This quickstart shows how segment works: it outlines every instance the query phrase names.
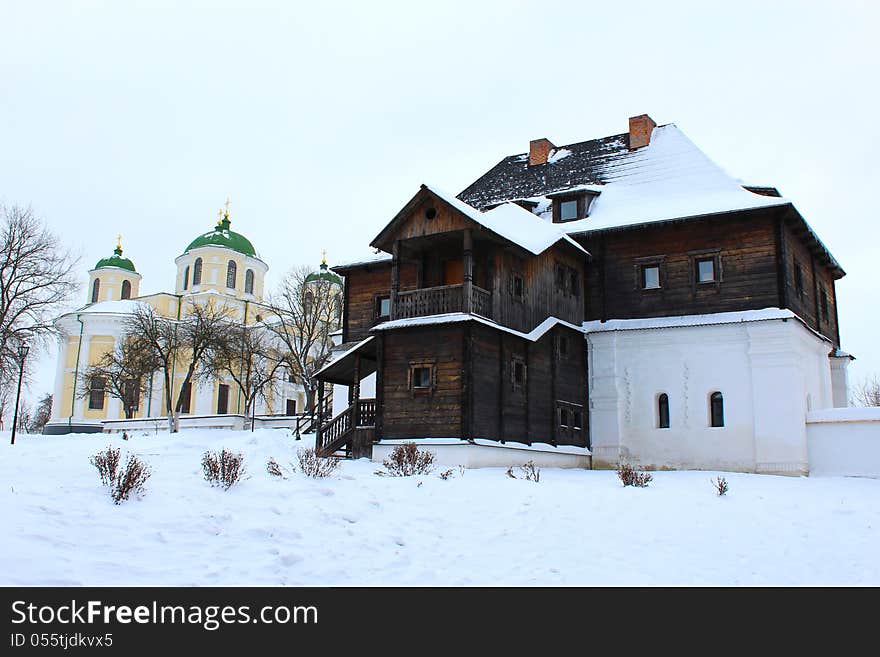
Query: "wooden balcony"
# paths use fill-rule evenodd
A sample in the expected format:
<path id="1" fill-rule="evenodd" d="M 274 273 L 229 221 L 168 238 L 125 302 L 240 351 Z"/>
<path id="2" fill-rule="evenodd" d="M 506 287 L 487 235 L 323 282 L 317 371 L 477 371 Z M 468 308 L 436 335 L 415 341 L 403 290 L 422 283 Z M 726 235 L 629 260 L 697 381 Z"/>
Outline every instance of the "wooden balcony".
<path id="1" fill-rule="evenodd" d="M 491 293 L 475 285 L 457 284 L 398 292 L 395 304 L 392 309 L 392 319 L 401 319 L 459 312 L 467 312 L 491 319 L 492 307 L 492 297 Z M 470 297 L 468 300 L 465 289 L 470 286 Z"/>

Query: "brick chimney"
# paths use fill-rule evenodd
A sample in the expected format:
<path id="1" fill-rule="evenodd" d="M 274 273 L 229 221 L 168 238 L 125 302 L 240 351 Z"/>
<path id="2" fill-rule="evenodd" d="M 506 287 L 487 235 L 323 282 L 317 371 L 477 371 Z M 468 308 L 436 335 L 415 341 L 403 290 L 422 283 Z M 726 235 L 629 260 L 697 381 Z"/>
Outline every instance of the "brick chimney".
<path id="1" fill-rule="evenodd" d="M 641 115 L 629 118 L 629 149 L 631 150 L 643 147 L 649 145 L 653 128 L 656 128 L 656 123 L 646 114 Z"/>
<path id="2" fill-rule="evenodd" d="M 529 166 L 544 164 L 546 163 L 550 154 L 556 147 L 546 138 L 542 138 L 530 141 L 529 158 Z"/>

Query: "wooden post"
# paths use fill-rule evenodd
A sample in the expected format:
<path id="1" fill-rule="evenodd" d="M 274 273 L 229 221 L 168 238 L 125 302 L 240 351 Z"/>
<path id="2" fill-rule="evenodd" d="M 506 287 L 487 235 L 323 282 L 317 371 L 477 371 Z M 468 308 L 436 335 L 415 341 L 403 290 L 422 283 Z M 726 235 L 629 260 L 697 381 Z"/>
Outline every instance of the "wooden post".
<path id="1" fill-rule="evenodd" d="M 322 437 L 323 421 L 323 415 L 324 397 L 325 385 L 323 379 L 319 379 L 318 386 L 317 421 L 316 445 L 319 450 L 323 445 Z"/>
<path id="2" fill-rule="evenodd" d="M 376 400 L 374 441 L 378 442 L 382 439 L 383 427 L 384 378 L 384 365 L 383 361 L 384 355 L 384 337 L 380 331 L 377 337 L 376 354 L 377 361 L 376 380 Z"/>
<path id="3" fill-rule="evenodd" d="M 400 282 L 400 240 L 395 240 L 393 244 L 392 251 L 391 289 L 390 296 L 390 319 L 397 319 L 397 300 Z"/>
<path id="4" fill-rule="evenodd" d="M 471 229 L 467 228 L 463 232 L 463 288 L 462 293 L 463 297 L 462 302 L 462 312 L 467 313 L 472 313 L 473 263 L 473 246 Z"/>
<path id="5" fill-rule="evenodd" d="M 360 425 L 360 410 L 359 406 L 360 388 L 360 356 L 359 352 L 354 354 L 352 395 L 353 399 L 352 403 L 353 407 L 352 427 L 356 427 Z"/>

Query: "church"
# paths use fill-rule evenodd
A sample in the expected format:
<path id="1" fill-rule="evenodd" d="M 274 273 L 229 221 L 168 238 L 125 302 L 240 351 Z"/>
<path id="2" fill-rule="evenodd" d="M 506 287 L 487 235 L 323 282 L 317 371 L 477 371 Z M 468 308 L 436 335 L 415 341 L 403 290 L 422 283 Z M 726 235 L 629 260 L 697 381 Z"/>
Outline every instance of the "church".
<path id="1" fill-rule="evenodd" d="M 339 451 L 380 461 L 401 441 L 416 440 L 436 453 L 439 463 L 500 466 L 525 462 L 568 467 L 612 468 L 623 461 L 657 469 L 694 468 L 798 475 L 810 472 L 810 416 L 848 403 L 847 367 L 852 357 L 842 350 L 835 283 L 846 273 L 795 206 L 773 186 L 746 184 L 727 175 L 674 124 L 658 125 L 647 115 L 631 117 L 627 132 L 559 147 L 546 138 L 531 140 L 527 152 L 507 156 L 456 195 L 423 184 L 370 242 L 377 254 L 333 269 L 345 279 L 343 324 L 336 358 L 317 374 L 323 395 L 334 386 L 334 418 L 320 427 L 316 443 L 326 455 Z"/>
<path id="2" fill-rule="evenodd" d="M 193 302 L 213 301 L 223 305 L 233 318 L 245 324 L 262 322 L 267 311 L 264 304 L 265 278 L 268 268 L 248 238 L 232 230 L 227 201 L 226 213 L 221 212 L 215 227 L 191 241 L 174 261 L 177 273 L 173 291 L 140 295 L 141 277 L 131 259 L 124 257 L 121 243 L 117 243 L 112 255 L 98 261 L 89 274 L 86 305 L 57 319 L 56 326 L 61 335 L 55 380 L 53 414 L 43 433 L 50 434 L 111 431 L 149 427 L 152 420 L 158 427 L 167 415 L 162 377 L 157 374 L 151 380 L 147 393 L 137 401 L 133 419 L 126 419 L 120 400 L 107 394 L 102 380 L 83 381 L 82 371 L 114 348 L 125 332 L 126 319 L 139 304 L 149 304 L 158 315 L 170 319 L 180 319 Z M 196 382 L 183 391 L 181 427 L 242 428 L 246 422 L 243 415 L 245 403 L 235 384 L 220 377 Z M 256 410 L 258 426 L 287 426 L 305 410 L 305 392 L 283 368 L 281 379 L 266 400 L 258 400 Z M 185 374 L 183 366 L 173 376 L 173 405 L 177 404 Z M 328 272 L 325 261 L 316 276 L 336 276 Z"/>

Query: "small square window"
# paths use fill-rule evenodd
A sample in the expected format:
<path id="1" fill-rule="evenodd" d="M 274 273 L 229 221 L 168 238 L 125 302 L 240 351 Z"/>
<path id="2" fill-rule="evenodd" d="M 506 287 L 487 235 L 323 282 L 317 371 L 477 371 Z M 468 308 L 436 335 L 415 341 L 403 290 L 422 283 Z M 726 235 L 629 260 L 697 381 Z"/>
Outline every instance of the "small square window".
<path id="1" fill-rule="evenodd" d="M 642 267 L 642 289 L 660 289 L 660 266 L 655 264 L 653 265 L 646 265 Z"/>
<path id="2" fill-rule="evenodd" d="M 578 201 L 576 200 L 566 200 L 560 202 L 559 213 L 560 221 L 565 221 L 576 220 L 578 217 Z"/>
<path id="3" fill-rule="evenodd" d="M 715 282 L 716 278 L 715 269 L 715 258 L 704 258 L 696 260 L 696 267 L 697 283 L 706 283 Z"/>
<path id="4" fill-rule="evenodd" d="M 582 416 L 581 412 L 577 411 L 573 411 L 572 416 L 572 424 L 573 428 L 578 429 L 582 428 Z"/>
<path id="5" fill-rule="evenodd" d="M 427 390 L 431 388 L 431 367 L 425 366 L 419 366 L 417 367 L 413 367 L 412 372 L 412 390 Z"/>

